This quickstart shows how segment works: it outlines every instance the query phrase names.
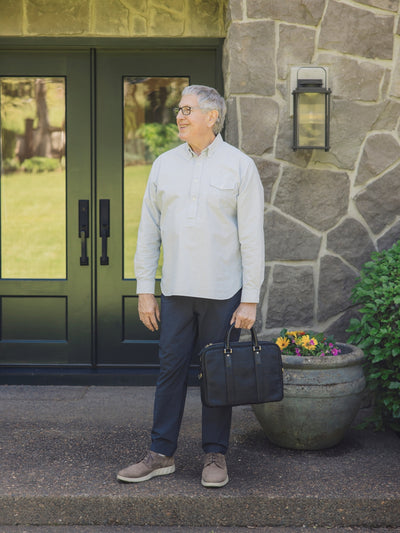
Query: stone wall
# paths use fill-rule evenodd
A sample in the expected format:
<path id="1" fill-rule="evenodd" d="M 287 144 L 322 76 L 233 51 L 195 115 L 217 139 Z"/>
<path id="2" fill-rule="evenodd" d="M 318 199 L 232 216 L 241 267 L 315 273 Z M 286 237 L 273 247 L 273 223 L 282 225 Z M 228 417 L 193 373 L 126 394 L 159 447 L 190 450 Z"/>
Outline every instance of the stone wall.
<path id="1" fill-rule="evenodd" d="M 0 35 L 27 36 L 67 36 L 150 37 L 225 37 L 225 16 L 227 0 L 0 0 Z"/>
<path id="2" fill-rule="evenodd" d="M 400 104 L 400 57 L 399 0 L 231 0 L 228 9 L 228 26 L 224 55 L 225 96 L 228 100 L 227 140 L 253 156 L 259 168 L 265 188 L 266 213 L 265 218 L 267 261 L 258 328 L 267 336 L 284 327 L 331 331 L 341 340 L 345 340 L 349 319 L 357 313 L 349 298 L 361 267 L 373 251 L 389 247 L 400 238 L 400 147 L 399 126 Z M 291 66 L 315 65 L 327 67 L 333 96 L 331 108 L 331 148 L 329 152 L 317 150 L 292 150 L 292 120 L 289 114 L 289 75 Z"/>

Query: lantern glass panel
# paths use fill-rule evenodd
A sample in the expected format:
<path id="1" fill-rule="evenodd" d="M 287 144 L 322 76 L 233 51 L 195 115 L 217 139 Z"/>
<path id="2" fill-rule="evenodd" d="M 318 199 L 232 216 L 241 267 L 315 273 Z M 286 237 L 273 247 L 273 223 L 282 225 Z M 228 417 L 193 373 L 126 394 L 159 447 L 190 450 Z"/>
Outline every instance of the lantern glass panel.
<path id="1" fill-rule="evenodd" d="M 325 144 L 325 94 L 309 92 L 310 93 L 300 93 L 298 96 L 298 146 L 314 146 L 323 147 Z"/>

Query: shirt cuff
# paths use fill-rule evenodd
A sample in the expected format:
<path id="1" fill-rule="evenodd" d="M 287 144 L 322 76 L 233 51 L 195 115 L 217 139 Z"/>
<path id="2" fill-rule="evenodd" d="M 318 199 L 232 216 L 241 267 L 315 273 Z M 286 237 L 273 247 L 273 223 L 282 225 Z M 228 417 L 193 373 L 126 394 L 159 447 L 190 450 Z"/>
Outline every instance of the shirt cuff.
<path id="1" fill-rule="evenodd" d="M 259 303 L 259 291 L 255 289 L 250 289 L 242 288 L 241 302 L 246 303 Z"/>
<path id="2" fill-rule="evenodd" d="M 137 280 L 137 284 L 136 293 L 139 294 L 155 294 L 155 280 Z"/>

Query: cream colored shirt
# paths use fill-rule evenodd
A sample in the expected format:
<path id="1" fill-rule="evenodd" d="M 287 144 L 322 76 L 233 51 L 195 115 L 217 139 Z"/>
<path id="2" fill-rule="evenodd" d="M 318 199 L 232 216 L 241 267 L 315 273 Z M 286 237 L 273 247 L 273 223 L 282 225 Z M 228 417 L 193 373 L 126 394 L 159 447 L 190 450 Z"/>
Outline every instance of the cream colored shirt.
<path id="1" fill-rule="evenodd" d="M 198 157 L 186 143 L 161 155 L 153 164 L 144 197 L 135 258 L 135 273 L 137 280 L 137 293 L 154 293 L 156 271 L 162 242 L 164 256 L 161 283 L 162 293 L 167 296 L 176 295 L 216 299 L 229 299 L 242 287 L 242 302 L 258 302 L 265 269 L 264 246 L 264 194 L 258 171 L 252 159 L 227 143 L 219 135 Z"/>

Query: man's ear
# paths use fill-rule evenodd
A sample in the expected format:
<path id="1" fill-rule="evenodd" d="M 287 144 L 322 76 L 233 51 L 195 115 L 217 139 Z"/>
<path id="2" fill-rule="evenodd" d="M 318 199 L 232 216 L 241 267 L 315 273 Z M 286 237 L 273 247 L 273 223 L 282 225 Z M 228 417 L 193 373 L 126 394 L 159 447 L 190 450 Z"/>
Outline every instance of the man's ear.
<path id="1" fill-rule="evenodd" d="M 216 122 L 218 118 L 219 114 L 217 110 L 211 110 L 209 113 L 209 126 L 212 127 L 213 127 Z"/>

